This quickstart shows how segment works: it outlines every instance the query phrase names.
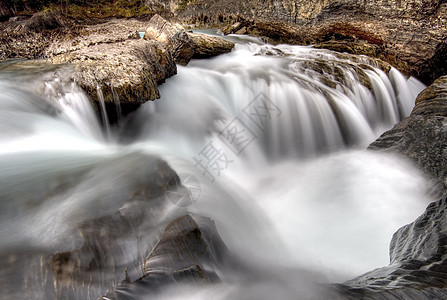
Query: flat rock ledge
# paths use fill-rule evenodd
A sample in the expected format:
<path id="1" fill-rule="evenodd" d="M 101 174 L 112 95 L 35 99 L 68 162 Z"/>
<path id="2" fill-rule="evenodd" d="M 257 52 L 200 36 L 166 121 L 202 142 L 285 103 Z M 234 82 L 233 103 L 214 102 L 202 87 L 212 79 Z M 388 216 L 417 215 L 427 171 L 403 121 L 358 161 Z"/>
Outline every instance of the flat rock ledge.
<path id="1" fill-rule="evenodd" d="M 98 92 L 100 88 L 105 103 L 114 103 L 119 96 L 119 102 L 139 104 L 150 100 L 154 100 L 160 97 L 157 85 L 162 83 L 168 78 L 176 74 L 176 64 L 186 65 L 193 58 L 209 57 L 232 51 L 234 44 L 223 39 L 196 33 L 186 33 L 185 29 L 179 24 L 171 24 L 156 14 L 148 23 L 131 20 L 117 20 L 102 24 L 88 27 L 82 35 L 60 41 L 54 41 L 45 52 L 51 63 L 58 64 L 68 63 L 75 68 L 74 79 L 89 95 L 93 100 L 101 100 Z M 140 38 L 138 31 L 145 32 L 144 39 Z"/>

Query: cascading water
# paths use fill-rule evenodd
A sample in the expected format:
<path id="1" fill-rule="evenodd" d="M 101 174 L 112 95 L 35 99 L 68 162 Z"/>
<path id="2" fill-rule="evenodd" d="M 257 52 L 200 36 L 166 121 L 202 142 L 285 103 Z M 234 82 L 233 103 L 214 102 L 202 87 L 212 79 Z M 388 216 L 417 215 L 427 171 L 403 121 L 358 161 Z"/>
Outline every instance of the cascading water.
<path id="1" fill-rule="evenodd" d="M 410 113 L 416 96 L 424 86 L 413 78 L 406 78 L 396 70 L 369 59 L 305 47 L 282 45 L 274 46 L 252 41 L 237 44 L 233 52 L 213 59 L 192 61 L 187 67 L 178 67 L 178 74 L 161 86 L 161 99 L 142 106 L 127 124 L 120 125 L 110 137 L 103 134 L 85 95 L 75 84 L 61 84 L 60 76 L 44 76 L 44 82 L 0 69 L 0 107 L 1 227 L 0 234 L 1 294 L 11 298 L 96 298 L 124 279 L 135 280 L 142 275 L 141 264 L 157 241 L 157 236 L 169 221 L 187 212 L 211 218 L 227 247 L 244 266 L 244 271 L 234 271 L 232 263 L 221 265 L 217 271 L 223 283 L 207 288 L 183 289 L 182 298 L 254 298 L 291 297 L 299 293 L 305 298 L 316 290 L 306 288 L 308 282 L 339 282 L 388 263 L 388 245 L 392 234 L 401 226 L 410 222 L 422 212 L 427 204 L 425 180 L 409 163 L 397 157 L 362 150 L 381 133 Z M 199 191 L 186 205 L 176 203 L 169 195 L 157 194 L 158 170 L 171 175 L 159 157 L 168 162 L 184 182 L 192 176 Z M 103 259 L 90 263 L 77 282 L 67 283 L 63 274 L 73 272 L 57 263 L 70 255 L 78 255 L 81 266 L 89 249 L 95 249 Z M 176 298 L 170 291 L 161 290 L 154 297 Z M 24 83 L 19 89 L 10 79 L 13 73 Z M 141 297 L 138 291 L 126 291 L 131 297 Z"/>

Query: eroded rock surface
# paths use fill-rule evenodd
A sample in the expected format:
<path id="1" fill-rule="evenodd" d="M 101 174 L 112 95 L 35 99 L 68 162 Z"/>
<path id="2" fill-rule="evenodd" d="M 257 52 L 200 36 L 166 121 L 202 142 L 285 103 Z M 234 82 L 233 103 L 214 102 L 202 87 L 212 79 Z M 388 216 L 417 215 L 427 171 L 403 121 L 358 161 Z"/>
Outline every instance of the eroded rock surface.
<path id="1" fill-rule="evenodd" d="M 186 33 L 184 28 L 178 24 L 173 24 L 167 21 L 160 16 L 156 15 L 152 17 L 146 29 L 145 38 L 149 39 L 153 39 L 163 43 L 166 45 L 172 54 L 176 62 L 182 65 L 186 65 L 192 57 L 194 53 L 193 43 L 189 37 Z"/>

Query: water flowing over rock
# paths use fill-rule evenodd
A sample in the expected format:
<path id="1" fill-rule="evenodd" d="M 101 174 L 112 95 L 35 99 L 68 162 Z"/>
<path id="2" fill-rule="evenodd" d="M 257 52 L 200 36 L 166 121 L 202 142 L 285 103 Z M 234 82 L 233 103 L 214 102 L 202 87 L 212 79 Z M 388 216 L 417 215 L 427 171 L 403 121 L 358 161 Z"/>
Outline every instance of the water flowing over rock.
<path id="1" fill-rule="evenodd" d="M 134 29 L 135 20 L 124 22 L 99 24 L 81 30 L 75 36 L 52 43 L 44 49 L 53 63 L 70 63 L 71 67 L 56 69 L 30 62 L 21 65 L 27 77 L 15 70 L 10 62 L 0 65 L 0 158 L 2 175 L 0 179 L 0 292 L 6 299 L 35 298 L 116 299 L 158 297 L 244 299 L 344 299 L 441 298 L 445 296 L 445 198 L 430 205 L 422 216 L 396 233 L 391 244 L 391 265 L 365 274 L 340 284 L 319 284 L 329 278 L 353 278 L 371 260 L 377 266 L 376 255 L 386 260 L 386 254 L 362 249 L 359 256 L 352 248 L 375 248 L 376 244 L 386 244 L 394 231 L 420 214 L 425 207 L 426 183 L 410 165 L 391 155 L 351 149 L 367 145 L 378 134 L 409 114 L 422 84 L 414 78 L 405 77 L 390 65 L 379 60 L 304 46 L 271 45 L 254 38 L 229 37 L 241 41 L 229 54 L 208 60 L 194 60 L 186 67 L 178 66 L 178 74 L 160 87 L 161 101 L 144 103 L 126 128 L 103 133 L 85 95 L 76 83 L 87 82 L 83 89 L 110 103 L 127 91 L 112 88 L 115 83 L 126 83 L 129 73 L 123 79 L 108 70 L 127 64 L 136 72 L 146 72 L 132 63 L 134 58 L 147 63 L 154 87 L 176 68 L 166 38 L 161 41 L 139 39 Z M 419 95 L 412 116 L 424 121 L 444 121 L 445 78 L 441 78 Z M 204 40 L 179 29 L 192 43 L 195 52 Z M 436 127 L 421 147 L 411 151 L 420 152 L 444 127 Z M 171 195 L 190 198 L 186 206 L 179 205 Z M 207 38 L 213 53 L 221 50 L 214 38 Z M 241 33 L 248 29 L 242 20 L 233 30 Z M 193 199 L 192 188 L 200 190 L 200 198 Z M 444 148 L 439 148 L 433 163 L 437 163 Z M 433 176 L 444 178 L 440 167 Z M 192 175 L 196 186 L 186 186 Z"/>
<path id="2" fill-rule="evenodd" d="M 445 142 L 446 110 L 445 105 L 447 101 L 447 78 L 443 76 L 438 79 L 430 86 L 421 92 L 417 98 L 416 104 L 410 116 L 383 134 L 380 138 L 370 145 L 369 149 L 397 152 L 408 157 L 431 177 L 434 182 L 432 194 L 435 196 L 444 195 L 441 199 L 430 204 L 424 213 L 416 221 L 399 229 L 394 235 L 390 245 L 390 265 L 386 267 L 377 269 L 335 287 L 343 296 L 349 299 L 356 299 L 360 297 L 365 297 L 369 299 L 442 299 L 446 297 L 447 291 L 445 251 L 447 244 L 445 229 L 446 211 L 446 181 Z"/>
<path id="3" fill-rule="evenodd" d="M 389 151 L 400 153 L 410 158 L 436 182 L 435 188 L 441 195 L 447 190 L 447 164 L 445 151 L 446 147 L 445 142 L 447 138 L 446 131 L 447 109 L 446 110 L 447 98 L 447 77 L 443 76 L 438 79 L 430 86 L 419 94 L 416 100 L 416 104 L 410 116 L 399 123 L 392 129 L 381 135 L 382 136 L 368 147 L 371 149 Z"/>
<path id="4" fill-rule="evenodd" d="M 337 291 L 347 299 L 444 299 L 447 295 L 447 280 L 446 276 L 447 268 L 446 254 L 447 238 L 446 225 L 447 199 L 445 196 L 438 201 L 431 203 L 423 214 L 412 223 L 398 230 L 394 235 L 390 245 L 390 265 L 386 267 L 377 269 L 335 287 Z"/>
<path id="5" fill-rule="evenodd" d="M 179 69 L 179 74 L 171 80 L 181 91 L 163 86 L 162 100 L 177 101 L 178 105 L 188 105 L 188 114 L 183 110 L 178 112 L 170 103 L 159 104 L 160 110 L 166 113 L 166 117 L 162 117 L 161 113 L 155 113 L 148 119 L 143 108 L 140 125 L 145 134 L 154 134 L 157 138 L 163 131 L 152 132 L 151 128 L 159 128 L 165 118 L 172 118 L 173 122 L 181 120 L 195 128 L 187 128 L 184 124 L 174 130 L 170 129 L 161 136 L 167 138 L 184 134 L 187 130 L 205 133 L 212 131 L 226 135 L 226 125 L 230 128 L 238 122 L 250 125 L 249 129 L 250 134 L 245 137 L 265 145 L 265 151 L 272 160 L 284 157 L 311 157 L 317 154 L 334 152 L 347 146 L 367 146 L 385 127 L 389 128 L 399 120 L 410 113 L 413 105 L 411 99 L 415 99 L 420 87 L 415 79 L 407 79 L 395 69 L 374 59 L 299 46 L 273 46 L 257 40 L 258 44 L 249 42 L 238 44 L 234 51 L 226 55 L 207 61 L 197 60 L 185 69 Z M 263 103 L 269 108 L 268 123 L 255 113 L 256 106 Z M 204 78 L 208 79 L 202 83 L 200 94 L 190 86 Z M 197 122 L 190 122 L 191 115 L 197 116 Z M 216 119 L 220 121 L 216 127 Z M 140 129 L 136 128 L 132 132 L 136 132 Z M 261 110 L 260 115 L 266 114 Z"/>
<path id="6" fill-rule="evenodd" d="M 310 1 L 264 1 L 252 0 L 243 2 L 235 1 L 188 1 L 182 6 L 171 6 L 175 15 L 186 22 L 216 26 L 227 28 L 227 32 L 242 33 L 265 36 L 282 43 L 318 44 L 322 47 L 359 54 L 371 55 L 383 59 L 399 69 L 415 76 L 427 83 L 446 73 L 447 69 L 445 62 L 447 29 L 447 3 L 443 0 L 431 1 L 427 0 L 421 1 L 415 0 L 393 1 L 384 0 L 364 1 L 343 0 L 339 1 L 316 0 Z"/>
<path id="7" fill-rule="evenodd" d="M 157 234 L 162 231 L 169 218 L 165 219 L 167 212 L 172 205 L 165 196 L 169 191 L 181 188 L 180 179 L 167 163 L 158 158 L 136 153 L 99 161 L 79 172 L 68 172 L 56 174 L 62 177 L 55 182 L 65 183 L 56 185 L 51 177 L 45 178 L 50 182 L 42 187 L 48 188 L 46 196 L 41 198 L 36 195 L 27 195 L 21 202 L 31 201 L 31 196 L 35 196 L 34 203 L 43 210 L 38 214 L 47 214 L 47 221 L 35 226 L 35 234 L 40 236 L 39 230 L 44 230 L 46 241 L 30 241 L 22 240 L 17 243 L 36 243 L 31 252 L 21 251 L 19 244 L 11 247 L 17 247 L 14 255 L 5 258 L 5 252 L 0 253 L 2 268 L 2 287 L 9 286 L 8 290 L 2 291 L 2 295 L 17 296 L 26 294 L 31 298 L 67 298 L 88 299 L 105 293 L 107 288 L 127 278 L 134 280 L 144 275 L 141 266 L 146 256 L 157 243 Z M 66 239 L 66 243 L 50 243 L 58 233 Z M 84 199 L 82 194 L 89 189 L 96 190 Z M 63 206 L 68 207 L 77 205 L 77 209 L 64 210 Z M 46 211 L 54 200 L 59 204 Z M 31 286 L 33 287 L 33 293 L 22 292 Z M 30 273 L 19 271 L 26 266 Z M 60 224 L 58 218 L 64 218 L 64 224 Z M 26 211 L 14 217 L 21 218 Z M 20 203 L 16 200 L 9 208 Z M 8 232 L 3 232 L 3 237 L 9 236 Z M 127 174 L 121 173 L 128 167 Z M 4 215 L 1 222 L 6 222 Z"/>

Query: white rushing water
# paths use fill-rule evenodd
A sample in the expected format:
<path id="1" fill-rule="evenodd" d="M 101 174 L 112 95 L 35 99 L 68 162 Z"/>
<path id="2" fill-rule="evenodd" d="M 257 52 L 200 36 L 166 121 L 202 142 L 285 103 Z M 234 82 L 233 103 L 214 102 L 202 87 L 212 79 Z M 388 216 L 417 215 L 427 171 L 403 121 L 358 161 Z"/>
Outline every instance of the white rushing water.
<path id="1" fill-rule="evenodd" d="M 420 215 L 427 205 L 426 184 L 420 173 L 408 162 L 396 156 L 364 150 L 368 144 L 411 112 L 416 95 L 425 87 L 414 78 L 407 78 L 391 67 L 387 75 L 374 60 L 300 46 L 266 45 L 259 42 L 237 44 L 233 52 L 213 59 L 192 61 L 187 67 L 178 67 L 178 74 L 161 86 L 161 99 L 142 106 L 125 128 L 110 128 L 104 135 L 85 94 L 73 84 L 61 87 L 57 77 L 44 77 L 44 81 L 24 79 L 22 88 L 3 74 L 0 78 L 0 193 L 1 197 L 0 262 L 4 267 L 1 289 L 8 295 L 45 295 L 33 281 L 45 280 L 50 275 L 17 275 L 10 265 L 23 253 L 51 253 L 76 250 L 83 243 L 75 229 L 82 222 L 109 215 L 118 210 L 126 211 L 125 201 L 146 174 L 145 166 L 153 166 L 154 156 L 164 158 L 183 180 L 192 175 L 199 180 L 200 195 L 186 207 L 177 207 L 162 197 L 151 205 L 150 221 L 144 221 L 136 231 L 153 234 L 180 210 L 211 218 L 229 249 L 251 269 L 243 280 L 224 266 L 218 271 L 224 283 L 212 289 L 191 292 L 191 298 L 206 298 L 218 292 L 221 298 L 270 298 L 274 295 L 293 296 L 299 288 L 299 278 L 307 276 L 321 282 L 341 282 L 388 263 L 388 245 L 394 232 Z M 154 239 L 145 238 L 146 246 L 131 237 L 123 242 L 127 252 L 116 258 L 114 271 L 124 273 L 127 264 L 144 257 Z M 27 283 L 14 290 L 7 279 L 22 277 Z M 103 278 L 104 286 L 95 291 L 101 294 L 116 278 Z M 255 273 L 269 274 L 259 278 Z M 168 293 L 159 297 L 175 297 Z M 28 293 L 20 294 L 26 286 Z M 126 143 L 111 142 L 120 139 Z"/>

